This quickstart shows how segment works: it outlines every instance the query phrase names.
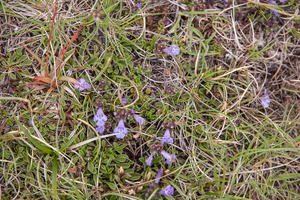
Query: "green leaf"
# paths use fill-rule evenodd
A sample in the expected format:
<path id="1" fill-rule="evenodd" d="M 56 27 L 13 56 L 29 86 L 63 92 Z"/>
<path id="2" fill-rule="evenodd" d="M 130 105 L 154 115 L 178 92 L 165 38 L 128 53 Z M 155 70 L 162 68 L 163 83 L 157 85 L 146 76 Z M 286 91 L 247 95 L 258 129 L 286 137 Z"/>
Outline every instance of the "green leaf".
<path id="1" fill-rule="evenodd" d="M 63 110 L 63 108 L 64 107 L 60 106 L 60 112 L 59 110 L 61 118 L 64 120 L 65 120 L 65 114 Z"/>
<path id="2" fill-rule="evenodd" d="M 111 67 L 107 68 L 107 72 L 110 73 L 114 72 L 113 71 L 113 69 L 114 68 Z"/>
<path id="3" fill-rule="evenodd" d="M 3 73 L 0 75 L 0 80 L 3 81 L 5 79 L 5 75 L 7 74 Z"/>
<path id="4" fill-rule="evenodd" d="M 155 106 L 159 108 L 164 106 L 161 102 L 157 102 L 156 104 L 155 102 Z"/>
<path id="5" fill-rule="evenodd" d="M 69 51 L 65 54 L 65 58 L 67 58 L 74 53 L 75 49 L 73 49 Z"/>
<path id="6" fill-rule="evenodd" d="M 125 162 L 128 158 L 128 156 L 126 155 L 119 155 L 113 160 L 116 162 L 121 162 L 119 163 Z"/>
<path id="7" fill-rule="evenodd" d="M 40 142 L 35 140 L 27 130 L 20 122 L 13 113 L 13 116 L 18 125 L 27 138 L 33 143 L 36 148 L 44 152 L 44 153 L 51 154 L 53 153 L 53 150 L 48 147 L 44 146 L 46 145 L 40 144 Z"/>
<path id="8" fill-rule="evenodd" d="M 107 172 L 107 174 L 111 174 L 114 169 L 115 168 L 110 168 Z"/>
<path id="9" fill-rule="evenodd" d="M 119 70 L 120 69 L 116 68 L 115 67 L 114 74 L 119 74 Z"/>
<path id="10" fill-rule="evenodd" d="M 28 57 L 24 55 L 20 57 L 17 61 L 19 63 L 20 63 L 26 60 L 27 58 Z"/>
<path id="11" fill-rule="evenodd" d="M 58 169 L 57 160 L 57 156 L 55 155 L 53 155 L 52 170 L 52 187 L 54 195 L 54 197 L 57 197 L 57 175 Z"/>
<path id="12" fill-rule="evenodd" d="M 134 173 L 130 174 L 132 176 L 127 178 L 130 180 L 133 181 L 139 180 L 141 176 L 139 173 Z"/>
<path id="13" fill-rule="evenodd" d="M 131 68 L 133 67 L 133 62 L 131 61 L 127 61 L 128 66 Z"/>
<path id="14" fill-rule="evenodd" d="M 10 78 L 15 79 L 16 79 L 16 77 L 13 73 L 9 73 Z"/>
<path id="15" fill-rule="evenodd" d="M 116 147 L 115 146 L 114 151 L 119 151 L 126 147 L 128 145 L 124 144 L 118 147 Z"/>
<path id="16" fill-rule="evenodd" d="M 148 200 L 154 199 L 155 194 L 157 193 L 160 188 L 155 188 L 157 189 L 153 191 L 151 195 L 152 196 L 148 196 L 150 197 L 146 200 Z"/>
<path id="17" fill-rule="evenodd" d="M 116 165 L 119 167 L 121 167 L 121 166 L 125 169 L 129 168 L 130 166 L 130 164 L 125 163 L 121 163 Z"/>
<path id="18" fill-rule="evenodd" d="M 105 181 L 102 181 L 109 186 L 113 191 L 114 189 L 115 191 L 116 187 L 113 183 Z"/>
<path id="19" fill-rule="evenodd" d="M 61 147 L 59 151 L 62 152 L 66 150 L 74 141 L 83 130 L 82 128 L 76 135 L 71 138 L 71 140 L 70 140 L 62 147 Z"/>
<path id="20" fill-rule="evenodd" d="M 94 167 L 92 163 L 90 162 L 88 162 L 88 169 L 91 173 L 92 172 L 94 171 Z"/>
<path id="21" fill-rule="evenodd" d="M 127 169 L 123 172 L 130 174 L 134 173 L 134 170 L 132 169 Z"/>
<path id="22" fill-rule="evenodd" d="M 44 117 L 47 118 L 52 118 L 54 115 L 54 113 L 49 113 Z"/>
<path id="23" fill-rule="evenodd" d="M 91 65 L 95 64 L 95 62 L 99 59 L 95 57 L 93 58 L 90 60 L 89 60 L 88 64 Z"/>
<path id="24" fill-rule="evenodd" d="M 32 61 L 31 60 L 27 60 L 25 61 L 20 65 L 23 66 L 27 66 L 32 64 Z"/>
<path id="25" fill-rule="evenodd" d="M 273 178 L 272 177 L 271 181 L 278 181 L 290 179 L 296 178 L 300 177 L 300 174 L 298 173 L 293 173 L 291 174 L 284 174 L 277 176 L 279 177 Z"/>
<path id="26" fill-rule="evenodd" d="M 21 56 L 22 54 L 22 48 L 18 48 L 15 54 L 18 56 Z M 25 56 L 26 58 L 28 57 L 26 56 Z"/>

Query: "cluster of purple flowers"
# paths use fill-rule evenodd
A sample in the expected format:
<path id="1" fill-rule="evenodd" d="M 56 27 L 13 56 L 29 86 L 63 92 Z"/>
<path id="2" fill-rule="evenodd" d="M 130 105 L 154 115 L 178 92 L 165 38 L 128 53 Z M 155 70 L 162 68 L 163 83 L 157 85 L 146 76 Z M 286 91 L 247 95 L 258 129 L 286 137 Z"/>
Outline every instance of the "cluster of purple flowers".
<path id="1" fill-rule="evenodd" d="M 167 53 L 173 57 L 178 55 L 180 52 L 180 48 L 175 44 L 174 44 L 169 47 L 165 47 L 167 48 L 163 49 L 163 52 Z"/>
<path id="2" fill-rule="evenodd" d="M 74 87 L 80 91 L 83 91 L 85 89 L 91 89 L 91 85 L 88 83 L 82 78 L 81 77 L 79 81 L 76 82 L 82 86 L 79 86 L 75 84 Z"/>
<path id="3" fill-rule="evenodd" d="M 151 147 L 153 151 L 149 157 L 145 161 L 148 166 L 151 166 L 154 155 L 158 152 L 166 159 L 166 163 L 169 165 L 173 163 L 171 162 L 174 162 L 176 158 L 176 155 L 169 154 L 169 153 L 163 150 L 162 150 L 164 142 L 165 143 L 171 144 L 173 143 L 173 139 L 171 136 L 171 131 L 175 126 L 176 125 L 172 122 L 170 122 L 165 124 L 162 126 L 167 128 L 164 134 L 163 138 L 160 143 L 156 143 L 156 138 L 157 138 L 156 134 L 153 138 L 153 142 L 152 147 Z"/>
<path id="4" fill-rule="evenodd" d="M 179 47 L 175 44 L 174 44 L 169 47 L 167 47 L 163 44 L 161 44 L 155 43 L 156 49 L 156 54 L 160 53 L 161 52 L 167 53 L 168 54 L 172 56 L 173 57 L 179 55 L 180 51 L 180 47 Z"/>
<path id="5" fill-rule="evenodd" d="M 107 120 L 107 116 L 104 114 L 102 109 L 103 103 L 98 103 L 96 106 L 97 112 L 93 119 L 97 126 L 96 131 L 101 134 L 104 132 L 105 128 L 105 123 Z"/>
<path id="6" fill-rule="evenodd" d="M 175 93 L 175 89 L 171 87 L 170 88 L 167 82 L 164 83 L 165 87 L 165 93 L 171 95 L 173 95 Z"/>
<path id="7" fill-rule="evenodd" d="M 83 78 L 80 78 L 80 80 L 76 82 L 80 85 L 76 85 L 75 83 L 74 87 L 80 91 L 83 91 L 85 89 L 90 89 L 92 88 L 90 84 L 86 82 Z M 100 81 L 98 85 L 99 85 L 99 90 L 102 90 L 106 83 L 105 81 Z M 96 91 L 97 93 L 101 93 L 97 90 Z M 68 74 L 69 69 L 67 72 Z"/>
<path id="8" fill-rule="evenodd" d="M 136 3 L 136 5 L 132 0 L 128 0 L 129 4 L 132 6 L 134 6 L 134 9 L 141 9 L 141 4 L 140 3 Z"/>
<path id="9" fill-rule="evenodd" d="M 149 158 L 145 161 L 148 166 L 151 166 L 154 155 L 158 152 L 164 157 L 166 158 L 166 163 L 169 165 L 176 160 L 176 154 L 172 155 L 162 149 L 164 143 L 173 144 L 173 139 L 171 136 L 171 131 L 175 126 L 174 122 L 168 122 L 162 126 L 167 128 L 162 139 L 160 143 L 156 143 L 156 135 L 154 136 L 153 141 L 152 147 L 153 151 Z M 114 114 L 119 121 L 117 127 L 113 131 L 118 139 L 123 139 L 128 132 L 128 130 L 125 126 L 125 120 L 131 116 L 132 116 L 135 121 L 141 125 L 142 125 L 147 121 L 139 115 L 137 115 L 135 110 L 125 110 L 122 108 L 120 108 L 119 111 L 114 113 Z M 105 130 L 105 124 L 108 118 L 104 113 L 102 108 L 103 106 L 103 102 L 98 102 L 94 104 L 97 111 L 93 119 L 97 126 L 96 131 L 101 135 Z M 91 85 L 86 82 L 82 77 L 78 82 L 79 86 L 75 84 L 74 87 L 80 91 L 82 91 L 85 89 L 91 89 Z M 174 189 L 170 184 L 166 188 L 161 190 L 158 194 L 161 195 L 173 195 Z M 155 183 L 155 187 L 152 183 L 149 187 L 153 190 L 158 184 L 163 173 L 160 168 L 156 177 Z M 122 104 L 125 105 L 127 104 L 127 101 L 124 97 L 122 100 Z M 149 195 L 150 189 L 146 195 L 150 196 Z M 104 82 L 101 82 L 101 88 Z M 166 87 L 167 89 L 167 84 Z"/>
<path id="10" fill-rule="evenodd" d="M 148 191 L 146 194 L 146 197 L 149 197 L 150 195 L 157 186 L 160 180 L 163 173 L 164 172 L 160 169 L 159 168 L 156 176 L 154 185 L 152 184 L 150 184 Z M 159 192 L 159 195 L 169 195 L 167 196 L 173 195 L 174 191 L 174 188 L 170 185 L 167 186 L 167 187 Z"/>
<path id="11" fill-rule="evenodd" d="M 126 111 L 123 109 L 119 109 L 119 112 L 115 112 L 114 115 L 115 115 L 117 119 L 119 119 L 118 125 L 114 130 L 113 132 L 117 134 L 116 137 L 120 139 L 123 139 L 128 132 L 127 128 L 126 128 L 124 123 L 126 118 L 129 118 L 131 115 L 135 120 L 135 121 L 141 125 L 143 125 L 146 121 L 145 119 L 140 116 L 135 114 L 137 112 L 133 110 L 130 110 Z M 127 100 L 124 98 L 122 101 L 124 105 L 127 104 Z"/>
<path id="12" fill-rule="evenodd" d="M 136 114 L 135 115 L 136 111 L 132 110 L 125 111 L 124 109 L 119 109 L 119 112 L 114 112 L 114 114 L 119 121 L 117 126 L 113 131 L 115 134 L 116 132 L 116 137 L 120 139 L 123 139 L 128 132 L 128 130 L 125 126 L 125 119 L 130 117 L 131 115 L 135 120 L 135 121 L 141 125 L 143 125 L 146 121 L 145 119 L 140 116 Z M 103 105 L 102 101 L 101 103 L 94 103 L 96 104 L 95 106 L 97 110 L 97 112 L 93 119 L 97 126 L 96 131 L 101 134 L 104 132 L 105 128 L 105 122 L 107 121 L 107 117 L 104 113 L 102 109 Z M 122 100 L 123 104 L 127 104 L 127 100 L 125 98 L 123 99 Z"/>

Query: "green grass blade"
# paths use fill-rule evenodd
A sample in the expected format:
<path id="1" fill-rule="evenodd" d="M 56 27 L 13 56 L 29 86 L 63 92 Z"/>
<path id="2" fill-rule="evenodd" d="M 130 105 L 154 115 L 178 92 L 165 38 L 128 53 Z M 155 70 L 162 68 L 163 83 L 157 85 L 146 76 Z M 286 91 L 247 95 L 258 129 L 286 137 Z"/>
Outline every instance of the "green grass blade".
<path id="1" fill-rule="evenodd" d="M 55 197 L 57 197 L 57 177 L 58 167 L 57 156 L 55 155 L 53 155 L 52 168 L 52 185 L 54 196 Z"/>

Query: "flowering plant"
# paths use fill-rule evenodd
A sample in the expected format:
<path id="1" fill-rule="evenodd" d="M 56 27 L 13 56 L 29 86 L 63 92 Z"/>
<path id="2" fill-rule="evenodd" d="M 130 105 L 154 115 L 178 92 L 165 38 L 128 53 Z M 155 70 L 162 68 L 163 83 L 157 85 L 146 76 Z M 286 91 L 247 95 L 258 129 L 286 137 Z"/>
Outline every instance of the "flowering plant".
<path id="1" fill-rule="evenodd" d="M 91 85 L 88 83 L 82 78 L 81 77 L 79 81 L 76 82 L 80 85 L 76 85 L 75 83 L 74 87 L 80 91 L 83 91 L 85 89 L 91 89 Z"/>
<path id="2" fill-rule="evenodd" d="M 268 108 L 271 101 L 270 100 L 269 96 L 267 92 L 267 90 L 266 88 L 263 94 L 260 98 L 262 104 L 264 108 Z"/>
<path id="3" fill-rule="evenodd" d="M 174 155 L 170 154 L 167 152 L 163 150 L 162 151 L 163 146 L 163 142 L 159 143 L 155 143 L 156 141 L 157 136 L 155 135 L 153 138 L 153 142 L 152 147 L 153 151 L 150 155 L 145 161 L 146 165 L 150 166 L 152 165 L 152 161 L 155 154 L 156 155 L 157 152 L 161 153 L 162 156 L 166 159 L 166 163 L 169 165 L 173 163 L 171 162 L 175 162 L 176 157 L 175 153 Z"/>
<path id="4" fill-rule="evenodd" d="M 118 134 L 115 136 L 120 139 L 123 139 L 128 132 L 128 129 L 126 128 L 124 123 L 126 119 L 130 117 L 131 115 L 135 120 L 135 121 L 141 125 L 143 125 L 146 121 L 145 119 L 140 116 L 135 114 L 137 112 L 133 110 L 125 110 L 124 108 L 120 108 L 119 111 L 120 112 L 114 112 L 114 114 L 119 121 L 117 126 L 114 130 L 114 133 Z M 127 103 L 127 99 L 123 97 L 122 102 L 125 106 Z"/>
<path id="5" fill-rule="evenodd" d="M 156 187 L 157 187 L 163 173 L 164 172 L 160 169 L 159 168 L 154 182 L 156 184 L 150 184 L 149 189 L 148 187 L 148 192 L 146 193 L 146 197 L 149 197 L 150 196 L 150 192 L 151 194 Z M 159 193 L 159 195 L 166 195 L 168 196 L 173 195 L 174 191 L 174 188 L 170 185 L 169 185 L 164 189 L 162 189 Z"/>

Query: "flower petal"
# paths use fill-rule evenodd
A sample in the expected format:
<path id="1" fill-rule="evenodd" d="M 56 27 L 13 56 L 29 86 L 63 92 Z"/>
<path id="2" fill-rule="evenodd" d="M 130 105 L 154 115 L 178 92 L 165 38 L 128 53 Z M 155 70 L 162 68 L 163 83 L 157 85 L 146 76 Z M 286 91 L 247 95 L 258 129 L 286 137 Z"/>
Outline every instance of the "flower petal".
<path id="1" fill-rule="evenodd" d="M 122 101 L 124 105 L 126 105 L 128 101 L 127 100 L 126 98 L 122 98 Z"/>
<path id="2" fill-rule="evenodd" d="M 174 162 L 176 158 L 176 157 L 175 153 L 172 157 L 172 160 L 169 161 L 168 159 L 166 162 L 168 165 L 172 164 L 172 162 Z"/>
<path id="3" fill-rule="evenodd" d="M 164 142 L 171 144 L 169 143 L 173 143 L 173 139 L 171 138 L 170 129 L 167 129 L 161 142 L 161 143 L 165 143 Z"/>
<path id="4" fill-rule="evenodd" d="M 167 187 L 159 192 L 159 195 L 169 195 L 167 196 L 172 195 L 173 195 L 174 192 L 174 188 L 170 185 L 167 186 Z"/>
<path id="5" fill-rule="evenodd" d="M 137 122 L 141 125 L 142 125 L 147 121 L 145 119 L 138 115 L 134 114 L 133 116 L 136 122 Z"/>
<path id="6" fill-rule="evenodd" d="M 180 52 L 180 48 L 175 44 L 174 44 L 169 47 L 164 48 L 162 51 L 166 53 L 167 53 L 173 57 L 178 55 Z"/>
<path id="7" fill-rule="evenodd" d="M 278 16 L 278 12 L 274 11 L 279 9 L 276 7 L 271 7 L 271 8 L 275 9 L 271 11 L 274 12 L 275 16 L 277 17 Z M 272 0 L 267 1 L 271 4 L 273 4 L 273 5 L 277 6 L 277 3 L 273 0 Z"/>
<path id="8" fill-rule="evenodd" d="M 96 115 L 95 115 L 93 119 L 95 122 L 100 121 L 105 121 L 103 122 L 107 121 L 107 117 L 103 112 L 102 108 L 99 108 Z"/>
<path id="9" fill-rule="evenodd" d="M 85 89 L 91 89 L 91 86 L 82 78 L 81 77 L 79 81 L 76 81 L 83 87 L 77 86 L 79 85 L 74 85 L 74 87 L 80 91 L 83 91 Z"/>
<path id="10" fill-rule="evenodd" d="M 124 121 L 125 120 L 121 119 L 118 124 L 118 125 L 114 130 L 113 132 L 118 134 L 115 136 L 120 139 L 123 139 L 128 132 L 127 128 L 125 128 Z"/>
<path id="11" fill-rule="evenodd" d="M 163 171 L 160 169 L 159 168 L 156 176 L 155 183 L 156 184 L 158 184 L 162 175 Z"/>
<path id="12" fill-rule="evenodd" d="M 267 92 L 267 89 L 265 89 L 264 93 L 260 98 L 262 104 L 264 108 L 268 108 L 271 101 L 270 102 L 269 96 Z"/>
<path id="13" fill-rule="evenodd" d="M 167 152 L 162 150 L 160 153 L 161 153 L 163 157 L 165 157 L 167 161 L 172 161 L 172 155 Z"/>
<path id="14" fill-rule="evenodd" d="M 153 153 L 149 156 L 150 157 L 145 160 L 146 165 L 151 166 L 153 158 Z"/>
<path id="15" fill-rule="evenodd" d="M 100 126 L 96 128 L 96 131 L 100 134 L 102 134 L 104 132 L 105 128 L 104 126 Z"/>

